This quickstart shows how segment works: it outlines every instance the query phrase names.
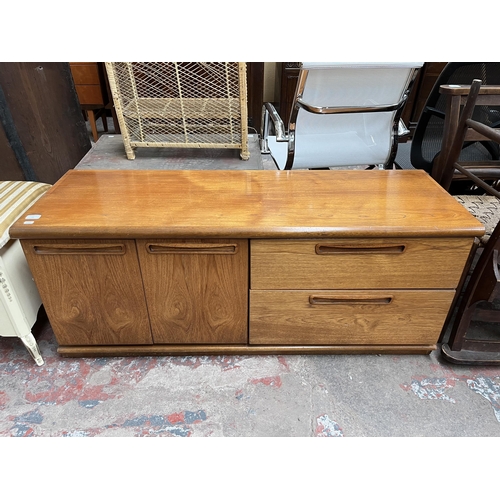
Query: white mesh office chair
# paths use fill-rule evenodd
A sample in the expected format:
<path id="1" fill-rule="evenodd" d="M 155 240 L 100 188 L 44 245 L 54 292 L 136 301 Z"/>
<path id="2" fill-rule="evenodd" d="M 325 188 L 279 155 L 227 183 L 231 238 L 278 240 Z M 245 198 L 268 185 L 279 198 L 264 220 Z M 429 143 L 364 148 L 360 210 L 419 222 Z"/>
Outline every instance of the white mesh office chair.
<path id="1" fill-rule="evenodd" d="M 399 117 L 417 72 L 423 63 L 351 63 L 313 62 L 302 63 L 289 124 L 287 130 L 272 103 L 265 103 L 263 107 L 261 138 L 261 153 L 270 153 L 279 169 L 344 167 L 362 165 L 387 167 L 391 165 L 397 150 L 397 139 L 401 132 Z"/>

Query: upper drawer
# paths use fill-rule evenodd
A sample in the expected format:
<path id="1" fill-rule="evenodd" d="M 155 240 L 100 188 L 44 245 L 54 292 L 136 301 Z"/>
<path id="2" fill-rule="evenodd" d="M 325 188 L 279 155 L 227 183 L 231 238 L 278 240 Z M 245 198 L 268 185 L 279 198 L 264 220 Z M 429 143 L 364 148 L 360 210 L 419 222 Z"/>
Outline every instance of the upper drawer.
<path id="1" fill-rule="evenodd" d="M 389 288 L 456 288 L 472 246 L 472 239 L 439 238 L 391 239 L 379 239 L 257 240 L 251 240 L 251 289 L 366 289 Z"/>

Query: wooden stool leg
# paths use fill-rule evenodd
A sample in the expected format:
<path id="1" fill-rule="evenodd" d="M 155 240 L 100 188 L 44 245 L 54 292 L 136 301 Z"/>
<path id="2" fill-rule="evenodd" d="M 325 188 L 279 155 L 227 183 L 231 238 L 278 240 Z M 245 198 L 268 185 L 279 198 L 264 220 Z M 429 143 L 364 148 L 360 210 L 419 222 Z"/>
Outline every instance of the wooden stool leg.
<path id="1" fill-rule="evenodd" d="M 114 106 L 111 106 L 111 112 L 113 120 L 115 134 L 119 134 L 121 133 L 118 119 Z"/>
<path id="2" fill-rule="evenodd" d="M 98 134 L 97 132 L 95 114 L 93 110 L 89 110 L 87 111 L 88 115 L 94 142 L 97 142 L 98 138 Z"/>
<path id="3" fill-rule="evenodd" d="M 102 109 L 101 112 L 101 117 L 103 124 L 103 128 L 106 133 L 108 130 L 107 118 L 106 114 L 106 110 L 104 109 Z"/>

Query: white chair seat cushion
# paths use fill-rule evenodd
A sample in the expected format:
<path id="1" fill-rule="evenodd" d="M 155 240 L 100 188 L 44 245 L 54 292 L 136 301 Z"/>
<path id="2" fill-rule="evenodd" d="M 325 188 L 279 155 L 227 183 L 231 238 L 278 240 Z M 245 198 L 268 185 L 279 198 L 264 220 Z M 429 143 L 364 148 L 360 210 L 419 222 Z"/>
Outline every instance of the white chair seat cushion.
<path id="1" fill-rule="evenodd" d="M 0 249 L 10 240 L 9 231 L 10 227 L 52 186 L 50 184 L 28 181 L 0 181 Z"/>

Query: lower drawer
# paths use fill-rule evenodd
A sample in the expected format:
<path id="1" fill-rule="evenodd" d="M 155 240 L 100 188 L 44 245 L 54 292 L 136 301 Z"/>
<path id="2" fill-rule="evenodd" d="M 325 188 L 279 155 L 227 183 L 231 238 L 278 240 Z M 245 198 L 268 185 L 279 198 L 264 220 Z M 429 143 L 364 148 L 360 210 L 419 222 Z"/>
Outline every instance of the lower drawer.
<path id="1" fill-rule="evenodd" d="M 288 291 L 250 290 L 250 299 L 249 343 L 253 345 L 263 344 L 304 345 L 420 345 L 436 344 L 454 295 L 454 290 L 384 290 L 356 292 L 350 291 L 301 290 Z"/>

